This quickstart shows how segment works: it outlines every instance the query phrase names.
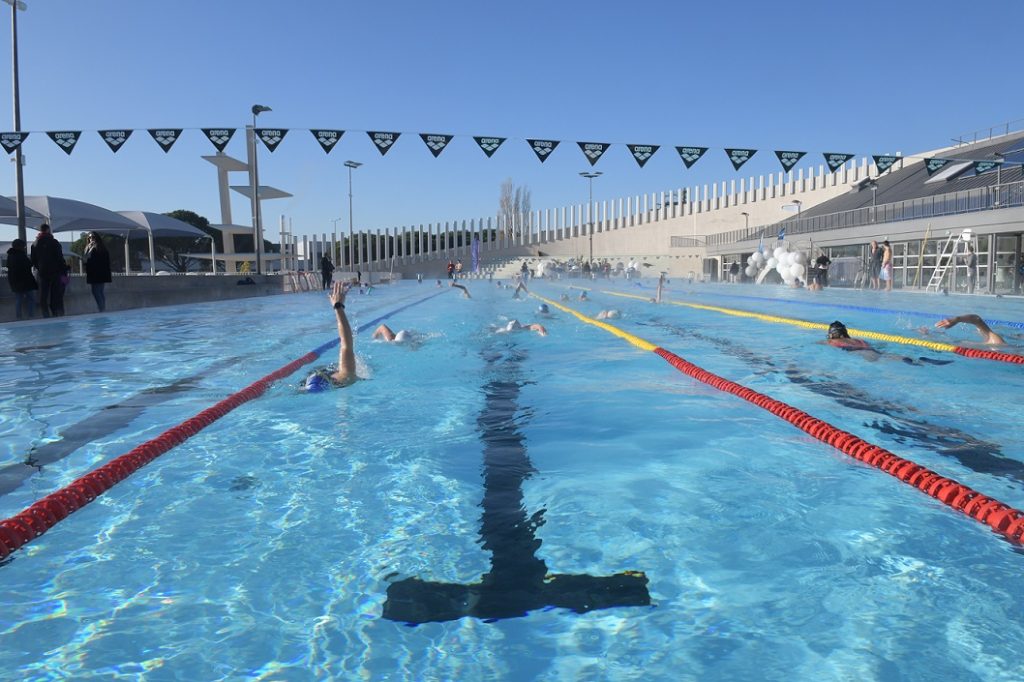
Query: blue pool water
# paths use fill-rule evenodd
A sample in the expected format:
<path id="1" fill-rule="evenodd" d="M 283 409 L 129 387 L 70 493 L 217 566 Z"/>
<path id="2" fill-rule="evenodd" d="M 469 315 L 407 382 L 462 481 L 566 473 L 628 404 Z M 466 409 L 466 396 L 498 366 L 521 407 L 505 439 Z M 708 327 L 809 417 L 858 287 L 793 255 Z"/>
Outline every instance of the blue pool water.
<path id="1" fill-rule="evenodd" d="M 347 308 L 356 326 L 414 302 L 387 323 L 426 335 L 416 350 L 370 341 L 368 330 L 356 337 L 361 383 L 315 396 L 298 392 L 302 371 L 192 437 L 13 555 L 0 568 L 0 679 L 736 680 L 1020 680 L 1023 552 L 978 523 L 876 470 L 864 466 L 758 408 L 682 375 L 658 357 L 560 312 L 538 319 L 535 301 L 517 301 L 493 284 L 470 282 L 472 301 L 449 291 L 425 301 L 433 285 L 406 283 L 351 297 Z M 0 518 L 6 517 L 334 337 L 331 312 L 320 293 L 1 326 Z M 1018 508 L 1024 507 L 1024 444 L 1016 402 L 1024 386 L 1021 367 L 892 344 L 876 344 L 892 355 L 953 361 L 945 366 L 906 364 L 897 356 L 873 362 L 820 344 L 820 332 L 612 296 L 594 291 L 590 302 L 567 304 L 589 315 L 613 306 L 624 313 L 614 324 L 726 378 L 749 386 Z M 995 320 L 1024 321 L 1020 301 L 832 291 L 818 295 L 759 287 L 674 284 L 668 298 L 912 336 L 942 315 L 973 311 Z M 550 336 L 493 334 L 490 327 L 513 318 L 544 323 Z M 479 617 L 457 617 L 470 584 Z M 535 292 L 557 299 L 568 283 L 536 284 Z M 651 295 L 648 282 L 597 287 Z M 957 328 L 935 340 L 970 340 L 974 331 Z"/>

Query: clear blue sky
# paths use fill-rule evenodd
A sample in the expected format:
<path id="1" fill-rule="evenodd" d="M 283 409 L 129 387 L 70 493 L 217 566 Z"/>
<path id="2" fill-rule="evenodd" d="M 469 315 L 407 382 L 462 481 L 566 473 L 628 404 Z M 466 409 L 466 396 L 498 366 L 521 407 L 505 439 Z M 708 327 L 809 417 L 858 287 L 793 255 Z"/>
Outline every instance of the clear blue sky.
<path id="1" fill-rule="evenodd" d="M 500 182 L 508 177 L 532 190 L 534 209 L 586 201 L 586 182 L 576 174 L 589 168 L 575 141 L 661 144 L 662 148 L 641 170 L 619 143 L 596 165 L 595 200 L 779 171 L 773 149 L 809 151 L 801 166 L 818 166 L 822 152 L 912 153 L 945 145 L 952 136 L 1024 116 L 1014 32 L 1024 18 L 1024 2 L 994 0 L 977 9 L 947 0 L 863 1 L 855 3 L 677 2 L 447 2 L 206 0 L 26 0 L 30 7 L 19 15 L 23 130 L 34 131 L 26 143 L 26 193 L 66 196 L 121 210 L 193 210 L 219 223 L 214 168 L 198 157 L 214 152 L 199 127 L 239 127 L 226 152 L 244 159 L 244 129 L 253 103 L 270 105 L 260 125 L 293 129 L 274 154 L 261 148 L 261 179 L 296 196 L 264 204 L 268 236 L 275 234 L 279 214 L 290 216 L 297 234 L 331 231 L 331 219 L 348 215 L 345 158 L 366 163 L 356 174 L 356 227 L 378 228 L 496 214 Z M 0 4 L 0 112 L 11 131 L 9 6 Z M 190 128 L 166 155 L 144 130 L 155 126 Z M 331 154 L 326 156 L 305 128 L 349 130 Z M 135 134 L 117 154 L 112 154 L 95 130 L 135 127 Z M 403 136 L 385 158 L 372 146 L 364 130 L 401 131 Z M 42 131 L 86 130 L 71 157 L 58 148 Z M 711 146 L 706 158 L 686 171 L 671 145 Z M 437 160 L 417 136 L 422 132 L 459 135 Z M 722 147 L 749 147 L 761 150 L 738 174 L 729 165 Z M 561 146 L 541 165 L 523 138 L 561 139 Z M 489 160 L 468 136 L 493 135 L 511 139 Z M 2 194 L 15 193 L 13 163 L 0 167 Z M 234 202 L 235 222 L 249 222 L 247 203 L 240 195 Z"/>

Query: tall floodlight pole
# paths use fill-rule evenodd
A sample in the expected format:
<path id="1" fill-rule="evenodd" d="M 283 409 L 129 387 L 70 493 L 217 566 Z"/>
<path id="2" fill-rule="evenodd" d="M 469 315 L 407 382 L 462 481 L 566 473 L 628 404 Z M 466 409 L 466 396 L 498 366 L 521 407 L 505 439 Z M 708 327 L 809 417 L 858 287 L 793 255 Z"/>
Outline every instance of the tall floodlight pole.
<path id="1" fill-rule="evenodd" d="M 588 262 L 593 263 L 593 242 L 594 224 L 593 215 L 594 211 L 593 200 L 593 179 L 602 175 L 603 173 L 599 171 L 593 172 L 586 171 L 578 173 L 580 176 L 588 179 L 589 189 L 588 217 L 589 219 L 589 251 Z"/>
<path id="2" fill-rule="evenodd" d="M 348 266 L 353 267 L 355 260 L 355 247 L 353 239 L 353 204 L 352 181 L 352 171 L 360 167 L 362 163 L 351 160 L 347 160 L 344 164 L 348 169 L 349 225 Z"/>
<path id="3" fill-rule="evenodd" d="M 872 194 L 872 202 L 871 221 L 872 223 L 876 222 L 876 199 L 877 191 L 879 187 L 876 181 L 872 179 L 869 181 L 868 186 Z"/>
<path id="4" fill-rule="evenodd" d="M 21 133 L 18 47 L 17 30 L 17 10 L 27 10 L 27 5 L 19 0 L 2 0 L 12 7 L 12 67 L 14 132 Z M 15 150 L 17 218 L 18 238 L 27 241 L 25 212 L 23 168 L 24 162 L 20 143 Z"/>
<path id="5" fill-rule="evenodd" d="M 259 197 L 258 154 L 256 127 L 256 121 L 258 114 L 273 110 L 268 106 L 256 104 L 251 109 L 253 119 L 252 128 L 252 172 L 251 176 L 252 184 L 252 204 L 256 266 L 256 274 L 262 274 L 261 254 L 262 250 L 262 230 Z"/>
<path id="6" fill-rule="evenodd" d="M 749 232 L 749 213 L 747 212 L 743 212 L 740 214 L 744 217 L 745 225 L 745 232 L 744 237 L 745 235 L 746 237 Z"/>

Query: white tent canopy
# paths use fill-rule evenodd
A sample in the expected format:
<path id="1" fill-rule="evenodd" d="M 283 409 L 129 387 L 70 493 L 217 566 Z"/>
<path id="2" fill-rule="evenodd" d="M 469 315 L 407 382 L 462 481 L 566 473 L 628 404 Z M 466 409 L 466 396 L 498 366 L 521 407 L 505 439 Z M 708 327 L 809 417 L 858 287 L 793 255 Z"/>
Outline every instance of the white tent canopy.
<path id="1" fill-rule="evenodd" d="M 0 196 L 0 223 L 15 225 L 18 223 L 17 212 L 17 203 L 15 200 Z M 26 224 L 33 227 L 37 227 L 41 223 L 45 221 L 45 216 L 33 210 L 26 205 L 25 208 Z"/>
<path id="2" fill-rule="evenodd" d="M 100 206 L 72 199 L 48 196 L 26 196 L 25 205 L 45 217 L 53 232 L 76 231 L 117 231 L 126 232 L 140 227 L 127 218 Z"/>

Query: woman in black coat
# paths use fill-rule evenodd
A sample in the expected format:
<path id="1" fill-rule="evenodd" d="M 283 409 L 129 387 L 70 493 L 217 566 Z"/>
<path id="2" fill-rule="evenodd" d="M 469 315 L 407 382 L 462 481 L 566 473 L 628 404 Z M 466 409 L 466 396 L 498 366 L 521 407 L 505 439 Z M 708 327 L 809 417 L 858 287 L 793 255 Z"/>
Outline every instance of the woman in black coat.
<path id="1" fill-rule="evenodd" d="M 105 312 L 105 294 L 104 290 L 105 284 L 112 282 L 112 277 L 109 253 L 102 241 L 97 233 L 89 233 L 87 240 L 87 245 L 84 253 L 84 257 L 87 282 L 91 286 L 91 290 L 100 312 Z"/>
<path id="2" fill-rule="evenodd" d="M 23 308 L 28 318 L 32 318 L 34 314 L 34 292 L 39 288 L 32 272 L 32 264 L 27 252 L 25 240 L 15 239 L 7 252 L 7 277 L 12 292 L 15 296 L 17 320 L 23 319 Z"/>

